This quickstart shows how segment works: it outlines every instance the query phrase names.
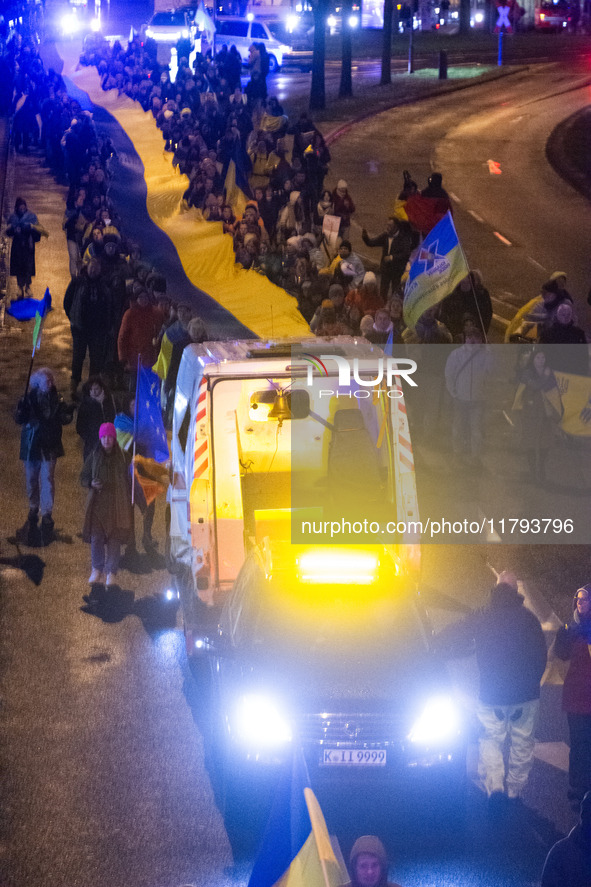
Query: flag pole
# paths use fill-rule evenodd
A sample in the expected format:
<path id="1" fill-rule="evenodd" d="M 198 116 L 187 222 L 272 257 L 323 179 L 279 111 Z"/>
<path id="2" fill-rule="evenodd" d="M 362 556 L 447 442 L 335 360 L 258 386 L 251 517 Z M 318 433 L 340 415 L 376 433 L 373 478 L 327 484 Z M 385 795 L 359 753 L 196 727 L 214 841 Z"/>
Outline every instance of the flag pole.
<path id="1" fill-rule="evenodd" d="M 134 428 L 133 439 L 132 462 L 132 490 L 131 501 L 132 507 L 135 503 L 135 464 L 136 448 L 137 426 L 138 404 L 139 379 L 140 377 L 140 359 L 141 355 L 138 354 L 137 366 L 136 383 L 135 403 L 134 412 Z"/>
<path id="2" fill-rule="evenodd" d="M 471 270 L 469 270 L 469 275 L 471 289 L 479 318 L 484 338 L 485 343 L 488 344 L 488 339 L 487 334 L 479 305 L 476 296 Z M 470 267 L 468 263 L 460 241 L 458 236 L 458 242 L 462 256 L 464 260 L 466 267 Z"/>
<path id="3" fill-rule="evenodd" d="M 30 362 L 26 382 L 25 389 L 23 397 L 27 396 L 29 386 L 32 373 L 33 363 L 34 363 L 35 349 L 33 351 Z"/>

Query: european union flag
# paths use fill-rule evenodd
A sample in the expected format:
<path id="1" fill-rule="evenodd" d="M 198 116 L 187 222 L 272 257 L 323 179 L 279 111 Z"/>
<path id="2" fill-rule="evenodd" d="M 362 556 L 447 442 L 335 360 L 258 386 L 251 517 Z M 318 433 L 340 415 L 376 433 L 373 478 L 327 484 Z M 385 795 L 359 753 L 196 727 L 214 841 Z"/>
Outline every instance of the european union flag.
<path id="1" fill-rule="evenodd" d="M 404 319 L 408 327 L 414 329 L 417 322 L 424 312 L 441 301 L 453 291 L 459 282 L 467 276 L 469 272 L 449 211 L 424 239 L 411 266 L 404 296 Z"/>
<path id="2" fill-rule="evenodd" d="M 52 310 L 52 302 L 49 288 L 47 288 L 42 299 L 25 298 L 13 301 L 7 311 L 9 315 L 20 321 L 26 321 L 34 318 L 38 314 L 43 318 L 48 311 Z"/>
<path id="3" fill-rule="evenodd" d="M 160 381 L 157 375 L 149 369 L 140 366 L 137 379 L 135 420 L 136 430 L 135 437 L 136 445 L 143 456 L 153 459 L 158 462 L 163 462 L 169 459 L 169 450 L 160 407 Z"/>

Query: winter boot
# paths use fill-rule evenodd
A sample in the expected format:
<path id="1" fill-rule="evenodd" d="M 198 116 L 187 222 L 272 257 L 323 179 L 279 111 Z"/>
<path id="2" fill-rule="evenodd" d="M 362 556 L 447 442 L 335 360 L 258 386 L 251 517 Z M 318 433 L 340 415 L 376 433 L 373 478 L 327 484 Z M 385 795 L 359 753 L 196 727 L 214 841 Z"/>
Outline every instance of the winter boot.
<path id="1" fill-rule="evenodd" d="M 54 522 L 51 513 L 49 513 L 42 516 L 41 523 L 41 536 L 43 545 L 47 545 L 54 541 Z"/>

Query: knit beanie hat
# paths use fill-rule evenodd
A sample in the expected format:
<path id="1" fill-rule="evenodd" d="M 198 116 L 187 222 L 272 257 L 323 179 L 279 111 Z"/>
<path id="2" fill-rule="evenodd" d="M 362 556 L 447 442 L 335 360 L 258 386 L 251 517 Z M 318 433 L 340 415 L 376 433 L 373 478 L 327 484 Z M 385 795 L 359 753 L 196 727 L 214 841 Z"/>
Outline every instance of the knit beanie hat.
<path id="1" fill-rule="evenodd" d="M 116 430 L 113 423 L 108 422 L 101 425 L 99 431 L 99 439 L 109 436 L 115 439 L 117 438 Z"/>

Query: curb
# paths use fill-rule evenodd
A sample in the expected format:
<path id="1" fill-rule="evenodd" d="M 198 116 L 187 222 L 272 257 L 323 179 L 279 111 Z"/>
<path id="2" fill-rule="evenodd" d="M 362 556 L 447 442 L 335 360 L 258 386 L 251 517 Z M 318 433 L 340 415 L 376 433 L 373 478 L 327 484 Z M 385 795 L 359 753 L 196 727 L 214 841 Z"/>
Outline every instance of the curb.
<path id="1" fill-rule="evenodd" d="M 366 112 L 339 126 L 334 130 L 329 132 L 324 138 L 327 145 L 331 145 L 356 125 L 364 121 L 394 108 L 414 104 L 428 99 L 446 95 L 514 75 L 529 70 L 530 65 L 514 66 L 511 70 L 490 72 L 465 82 L 443 86 L 439 88 L 434 88 L 422 95 L 394 100 L 383 107 Z"/>
<path id="2" fill-rule="evenodd" d="M 550 135 L 546 144 L 546 156 L 551 166 L 567 183 L 589 200 L 591 200 L 591 171 L 587 173 L 571 160 L 569 149 L 569 142 L 573 129 L 590 113 L 589 108 L 583 108 L 564 120 L 556 126 Z"/>

